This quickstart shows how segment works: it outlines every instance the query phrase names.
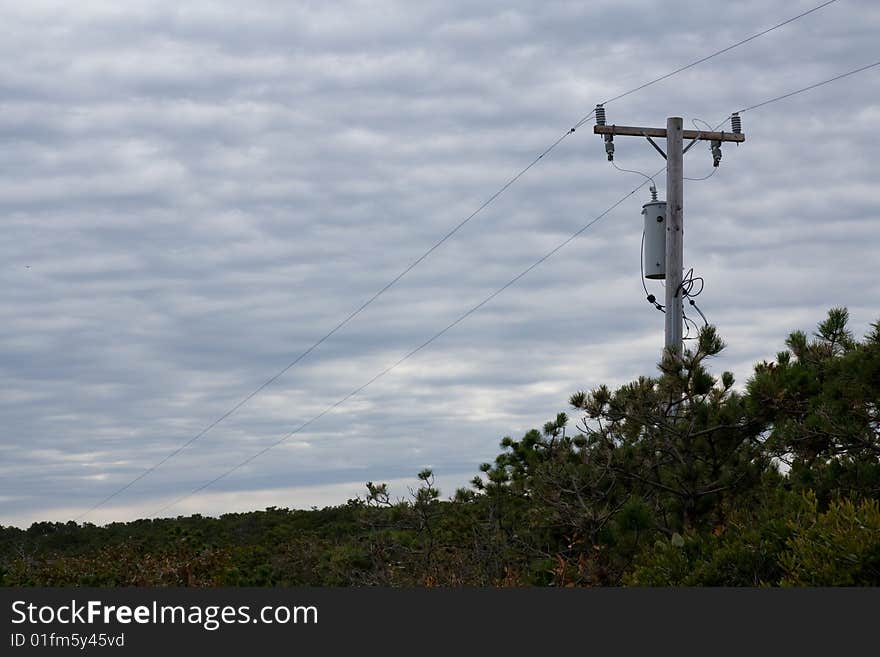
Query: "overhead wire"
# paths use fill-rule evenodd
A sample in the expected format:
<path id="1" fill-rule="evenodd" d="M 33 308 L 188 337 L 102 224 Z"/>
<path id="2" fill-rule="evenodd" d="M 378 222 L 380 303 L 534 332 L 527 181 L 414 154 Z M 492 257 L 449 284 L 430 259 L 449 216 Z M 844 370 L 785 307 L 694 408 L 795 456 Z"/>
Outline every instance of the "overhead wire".
<path id="1" fill-rule="evenodd" d="M 167 455 L 76 517 L 77 522 L 130 488 L 199 440 L 298 364 L 332 336 L 358 316 L 375 301 L 407 275 L 521 178 L 594 115 L 594 110 L 583 117 L 542 151 L 538 155 L 483 202 L 480 206 L 451 229 L 397 275 L 347 316 L 305 350 L 191 438 L 176 448 Z M 638 92 L 716 57 L 837 2 L 837 0 L 829 0 L 810 9 L 674 70 L 606 100 L 601 104 L 606 105 Z"/>
<path id="2" fill-rule="evenodd" d="M 159 509 L 151 515 L 158 515 L 186 499 L 198 493 L 225 478 L 275 447 L 286 441 L 364 390 L 434 342 L 480 309 L 569 244 L 647 184 L 647 180 L 619 199 L 562 242 L 549 251 L 445 327 L 406 354 L 397 361 L 374 376 L 365 383 L 327 407 L 322 411 L 272 443 L 258 451 L 211 480 Z"/>
<path id="3" fill-rule="evenodd" d="M 880 60 L 871 64 L 860 67 L 838 75 L 831 78 L 787 93 L 767 100 L 744 108 L 737 112 L 741 114 L 791 97 L 822 86 L 875 67 L 880 66 Z"/>
<path id="4" fill-rule="evenodd" d="M 746 107 L 735 113 L 740 114 L 778 102 L 845 78 L 880 66 L 880 60 L 871 64 L 861 66 L 816 83 L 811 84 L 786 93 Z M 642 262 L 645 236 L 643 231 L 640 258 L 640 272 L 644 291 L 649 302 L 659 310 L 665 311 L 665 306 L 651 299 L 652 295 L 649 291 L 645 282 L 643 264 Z M 709 325 L 705 315 L 693 299 L 702 291 L 703 278 L 695 277 L 689 285 L 693 285 L 693 281 L 699 279 L 701 284 L 699 290 L 695 293 L 690 293 L 690 289 L 684 291 L 683 296 L 688 297 L 689 304 L 693 307 L 703 320 L 705 325 Z M 710 131 L 716 131 L 732 119 L 732 113 Z M 711 177 L 718 167 L 713 167 L 713 171 L 708 175 L 702 178 L 684 178 L 688 180 L 705 180 Z M 689 333 L 690 329 L 688 322 L 695 324 L 683 311 L 683 316 Z M 700 121 L 710 128 L 710 124 L 697 118 L 693 121 Z M 695 138 L 685 150 L 695 143 Z M 691 277 L 694 271 L 690 269 Z M 690 339 L 687 334 L 684 339 Z M 686 278 L 682 284 L 686 284 Z"/>
<path id="5" fill-rule="evenodd" d="M 827 79 L 797 89 L 743 108 L 736 113 L 740 114 L 778 102 L 815 89 L 845 78 L 880 66 L 880 60 L 873 63 L 855 68 Z M 683 298 L 688 298 L 689 303 L 696 311 L 704 321 L 704 325 L 708 325 L 708 320 L 693 298 L 699 295 L 703 288 L 703 277 L 693 277 L 693 268 L 683 279 L 681 287 Z M 732 118 L 732 113 L 712 130 L 716 131 Z M 698 279 L 701 287 L 695 292 L 691 291 L 693 286 Z M 690 322 L 696 327 L 697 325 L 683 313 L 686 325 Z M 713 175 L 716 167 L 712 167 L 714 171 L 707 176 L 696 180 L 705 180 Z M 649 294 L 643 278 L 642 282 L 647 295 Z M 688 325 L 688 334 L 690 329 Z"/>
<path id="6" fill-rule="evenodd" d="M 361 392 L 427 347 L 477 311 L 566 246 L 603 218 L 630 197 L 664 171 L 665 167 L 661 167 L 653 176 L 642 174 L 646 180 L 618 200 L 574 233 L 470 309 L 391 365 L 375 375 L 365 383 L 327 407 L 322 411 L 283 436 L 212 479 L 160 508 L 150 515 L 155 516 L 162 513 L 220 481 L 299 433 Z M 695 138 L 690 145 L 696 142 Z"/>
<path id="7" fill-rule="evenodd" d="M 686 298 L 690 306 L 694 308 L 704 321 L 704 326 L 708 326 L 708 320 L 702 311 L 697 305 L 694 298 L 700 295 L 704 288 L 704 277 L 694 276 L 694 268 L 690 268 L 684 275 L 679 286 L 677 294 L 681 295 L 683 304 Z M 687 333 L 683 339 L 698 339 L 700 330 L 696 322 L 689 318 L 682 307 L 682 316 L 687 328 Z M 697 335 L 693 338 L 690 337 L 690 326 L 693 326 Z M 699 283 L 699 288 L 694 291 L 694 287 Z"/>
<path id="8" fill-rule="evenodd" d="M 804 12 L 783 21 L 773 26 L 739 41 L 700 59 L 696 60 L 673 71 L 625 92 L 613 97 L 601 104 L 614 102 L 673 76 L 736 48 L 806 16 L 837 2 L 837 0 L 829 0 Z"/>
<path id="9" fill-rule="evenodd" d="M 684 180 L 693 181 L 703 181 L 708 179 L 712 177 L 718 169 L 718 166 L 713 166 L 709 174 L 705 176 L 701 177 L 683 177 Z M 692 121 L 694 127 L 699 131 L 703 130 L 697 125 L 698 122 L 703 124 L 707 127 L 709 132 L 713 131 L 711 125 L 701 119 L 697 118 L 693 118 Z"/>
<path id="10" fill-rule="evenodd" d="M 75 518 L 79 520 L 119 495 L 169 461 L 232 415 L 287 372 L 298 364 L 341 329 L 349 323 L 386 292 L 420 264 L 531 169 L 543 158 L 551 152 L 567 137 L 575 131 L 577 127 L 573 127 L 546 148 L 526 166 L 506 182 L 475 210 L 445 234 L 420 256 L 341 321 L 290 362 L 199 432 L 146 470 Z M 593 115 L 589 114 L 576 125 L 580 125 Z"/>
<path id="11" fill-rule="evenodd" d="M 286 441 L 367 388 L 427 347 L 469 317 L 565 247 L 646 185 L 648 180 L 661 174 L 665 167 L 661 167 L 653 176 L 645 176 L 645 180 L 563 241 L 445 327 L 363 384 L 335 402 L 293 430 L 212 479 L 162 507 L 151 515 L 158 515 L 218 482 L 250 463 L 260 456 Z M 679 287 L 688 295 L 695 296 L 702 292 L 702 287 L 694 294 L 693 287 L 701 277 L 693 277 L 692 269 Z M 755 108 L 792 96 L 846 76 L 845 74 L 753 106 Z M 715 129 L 715 131 L 731 119 L 729 115 Z M 872 68 L 868 66 L 850 72 L 850 74 Z M 704 321 L 709 324 L 702 312 L 697 308 Z M 689 143 L 688 148 L 697 141 L 696 137 Z"/>
<path id="12" fill-rule="evenodd" d="M 707 180 L 713 176 L 719 167 L 712 167 L 710 173 L 705 176 L 701 177 L 683 177 L 684 180 L 693 181 L 703 181 Z"/>
<path id="13" fill-rule="evenodd" d="M 652 183 L 652 187 L 656 189 L 656 184 L 654 178 L 638 170 L 632 170 L 619 167 L 615 161 L 611 160 L 611 165 L 617 170 L 624 173 L 630 173 L 639 175 L 647 179 Z"/>

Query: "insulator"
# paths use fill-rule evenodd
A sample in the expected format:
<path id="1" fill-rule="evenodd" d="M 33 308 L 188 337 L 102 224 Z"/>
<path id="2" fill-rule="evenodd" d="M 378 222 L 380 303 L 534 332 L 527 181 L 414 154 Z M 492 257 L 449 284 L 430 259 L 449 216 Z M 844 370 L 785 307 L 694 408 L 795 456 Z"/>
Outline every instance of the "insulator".
<path id="1" fill-rule="evenodd" d="M 615 146 L 614 148 L 613 137 L 612 135 L 606 135 L 605 145 L 605 149 L 607 156 L 608 161 L 613 161 Z"/>
<path id="2" fill-rule="evenodd" d="M 742 134 L 742 129 L 741 118 L 738 113 L 733 113 L 731 116 L 732 131 L 737 134 Z"/>
<path id="3" fill-rule="evenodd" d="M 595 111 L 596 125 L 606 125 L 606 118 L 605 109 L 603 105 L 597 105 Z"/>

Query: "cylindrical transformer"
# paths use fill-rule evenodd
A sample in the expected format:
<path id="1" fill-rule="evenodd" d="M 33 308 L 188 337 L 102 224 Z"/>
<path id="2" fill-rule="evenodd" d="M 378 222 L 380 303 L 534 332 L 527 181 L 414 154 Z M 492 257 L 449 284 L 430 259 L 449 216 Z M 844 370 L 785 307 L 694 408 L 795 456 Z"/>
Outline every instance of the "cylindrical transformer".
<path id="1" fill-rule="evenodd" d="M 643 251 L 644 277 L 648 279 L 665 279 L 666 268 L 665 264 L 666 214 L 666 201 L 652 201 L 645 204 L 642 211 L 644 218 L 644 247 Z"/>

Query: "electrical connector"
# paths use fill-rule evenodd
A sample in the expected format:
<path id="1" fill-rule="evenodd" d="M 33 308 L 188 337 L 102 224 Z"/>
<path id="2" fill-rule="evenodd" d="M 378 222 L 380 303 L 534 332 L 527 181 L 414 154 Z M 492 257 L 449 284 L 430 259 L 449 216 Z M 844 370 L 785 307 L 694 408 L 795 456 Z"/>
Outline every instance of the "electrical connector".
<path id="1" fill-rule="evenodd" d="M 711 145 L 711 150 L 713 158 L 713 166 L 718 167 L 722 158 L 721 145 L 721 140 L 712 140 Z"/>

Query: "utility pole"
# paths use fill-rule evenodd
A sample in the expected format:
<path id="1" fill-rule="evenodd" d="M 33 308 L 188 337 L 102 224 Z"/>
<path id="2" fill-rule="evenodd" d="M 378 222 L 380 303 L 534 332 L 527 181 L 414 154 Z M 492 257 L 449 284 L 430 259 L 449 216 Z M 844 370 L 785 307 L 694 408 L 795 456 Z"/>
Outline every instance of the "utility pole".
<path id="1" fill-rule="evenodd" d="M 599 104 L 596 109 L 595 134 L 603 135 L 608 160 L 613 161 L 614 148 L 613 139 L 615 135 L 644 137 L 667 160 L 667 186 L 665 244 L 665 331 L 664 356 L 679 358 L 683 352 L 683 299 L 685 291 L 683 287 L 683 235 L 684 231 L 683 196 L 683 154 L 697 141 L 711 141 L 714 167 L 720 164 L 722 142 L 745 142 L 745 136 L 742 132 L 740 118 L 737 113 L 731 116 L 733 132 L 684 130 L 682 117 L 668 117 L 665 129 L 627 126 L 606 125 L 605 108 Z M 654 141 L 653 137 L 666 138 L 666 152 Z M 692 141 L 687 147 L 683 147 L 684 138 Z"/>
<path id="2" fill-rule="evenodd" d="M 683 120 L 679 117 L 669 117 L 667 121 L 667 200 L 666 238 L 665 335 L 664 353 L 672 357 L 676 357 L 682 354 L 683 314 L 681 288 L 683 268 Z"/>

